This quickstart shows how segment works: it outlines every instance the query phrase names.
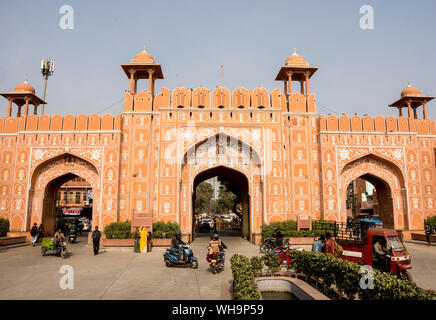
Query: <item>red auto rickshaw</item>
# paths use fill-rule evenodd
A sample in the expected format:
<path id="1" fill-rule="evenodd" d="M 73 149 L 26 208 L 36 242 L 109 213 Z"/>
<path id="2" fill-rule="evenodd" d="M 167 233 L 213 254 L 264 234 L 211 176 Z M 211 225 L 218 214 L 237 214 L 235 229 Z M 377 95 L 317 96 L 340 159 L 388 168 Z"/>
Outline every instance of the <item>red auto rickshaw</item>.
<path id="1" fill-rule="evenodd" d="M 337 243 L 341 245 L 343 250 L 341 258 L 360 264 L 370 266 L 389 273 L 394 274 L 401 279 L 412 281 L 411 273 L 408 271 L 412 268 L 410 255 L 400 238 L 397 230 L 384 228 L 378 224 L 357 222 L 352 224 L 336 223 L 328 225 L 330 232 L 334 236 Z M 380 259 L 373 248 L 378 239 L 382 239 L 382 246 L 387 252 L 384 260 Z"/>

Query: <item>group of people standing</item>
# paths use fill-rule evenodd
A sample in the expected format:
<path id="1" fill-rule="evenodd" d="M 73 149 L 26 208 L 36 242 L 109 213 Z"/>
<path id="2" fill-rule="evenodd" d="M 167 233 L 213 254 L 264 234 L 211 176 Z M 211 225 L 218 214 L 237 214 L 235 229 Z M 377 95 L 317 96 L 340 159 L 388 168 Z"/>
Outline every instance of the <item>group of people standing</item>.
<path id="1" fill-rule="evenodd" d="M 140 253 L 146 250 L 146 252 L 151 252 L 151 241 L 152 235 L 150 231 L 149 231 L 144 227 L 138 228 L 140 227 L 136 227 L 134 234 L 134 252 L 136 253 Z"/>
<path id="2" fill-rule="evenodd" d="M 32 237 L 32 244 L 33 246 L 37 245 L 35 244 L 42 241 L 41 240 L 44 235 L 44 228 L 42 222 L 39 226 L 38 228 L 37 223 L 33 223 L 35 224 L 33 225 L 30 233 Z"/>
<path id="3" fill-rule="evenodd" d="M 336 257 L 340 254 L 337 252 L 341 249 L 334 239 L 331 236 L 330 232 L 326 232 L 325 235 L 326 236 L 322 235 L 316 240 L 315 240 L 312 246 L 312 251 L 315 252 L 321 252 L 330 254 Z"/>

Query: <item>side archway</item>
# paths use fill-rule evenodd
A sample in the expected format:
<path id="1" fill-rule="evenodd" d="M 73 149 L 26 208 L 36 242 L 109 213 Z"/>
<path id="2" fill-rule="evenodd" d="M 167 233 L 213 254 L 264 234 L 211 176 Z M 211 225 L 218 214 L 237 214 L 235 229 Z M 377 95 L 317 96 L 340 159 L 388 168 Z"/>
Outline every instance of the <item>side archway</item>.
<path id="1" fill-rule="evenodd" d="M 28 199 L 27 218 L 27 230 L 33 223 L 44 224 L 46 235 L 53 235 L 55 230 L 56 206 L 56 198 L 57 192 L 61 185 L 77 176 L 85 180 L 91 185 L 93 192 L 93 198 L 97 200 L 93 202 L 92 213 L 92 221 L 99 221 L 100 215 L 100 176 L 98 171 L 94 165 L 83 159 L 70 154 L 64 154 L 48 160 L 39 165 L 34 171 L 31 179 Z"/>
<path id="2" fill-rule="evenodd" d="M 375 186 L 377 193 L 377 198 L 380 208 L 379 212 L 384 224 L 388 228 L 393 228 L 399 230 L 409 230 L 409 218 L 407 200 L 407 194 L 404 181 L 404 177 L 398 167 L 386 160 L 371 155 L 367 155 L 350 162 L 345 165 L 341 172 L 340 179 L 340 189 L 339 194 L 341 207 L 340 212 L 342 217 L 342 221 L 346 220 L 347 213 L 345 204 L 347 199 L 347 188 L 351 182 L 358 178 L 361 178 L 368 181 Z"/>

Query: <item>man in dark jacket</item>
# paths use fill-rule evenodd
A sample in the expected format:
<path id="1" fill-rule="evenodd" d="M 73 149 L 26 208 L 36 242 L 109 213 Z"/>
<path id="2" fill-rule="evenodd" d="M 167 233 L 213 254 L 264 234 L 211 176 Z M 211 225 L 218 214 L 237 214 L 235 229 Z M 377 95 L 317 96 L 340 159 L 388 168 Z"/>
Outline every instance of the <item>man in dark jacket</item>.
<path id="1" fill-rule="evenodd" d="M 427 245 L 430 246 L 431 244 L 431 230 L 430 225 L 426 225 L 425 230 Z"/>
<path id="2" fill-rule="evenodd" d="M 37 223 L 34 223 L 33 227 L 32 228 L 30 233 L 33 238 L 32 241 L 32 246 L 35 246 L 38 236 L 38 232 Z"/>
<path id="3" fill-rule="evenodd" d="M 182 246 L 184 243 L 181 239 L 181 234 L 178 230 L 175 234 L 175 237 L 172 239 L 171 244 L 171 250 L 173 253 L 177 253 L 178 259 L 179 261 L 182 260 L 182 255 L 184 252 L 183 248 L 182 250 Z M 185 257 L 183 257 L 183 262 L 185 259 Z"/>
<path id="4" fill-rule="evenodd" d="M 99 244 L 101 236 L 101 232 L 98 230 L 98 226 L 95 226 L 95 230 L 92 233 L 93 247 L 94 251 L 94 255 L 97 255 L 99 250 Z"/>
<path id="5" fill-rule="evenodd" d="M 41 242 L 43 237 L 44 237 L 44 228 L 42 222 L 38 228 L 38 242 Z"/>

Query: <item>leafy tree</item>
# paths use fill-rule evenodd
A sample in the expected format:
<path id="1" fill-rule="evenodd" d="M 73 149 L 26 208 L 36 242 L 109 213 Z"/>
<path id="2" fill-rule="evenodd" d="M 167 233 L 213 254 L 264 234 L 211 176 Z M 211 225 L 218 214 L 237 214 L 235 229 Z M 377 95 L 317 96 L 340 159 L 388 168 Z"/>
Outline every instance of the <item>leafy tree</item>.
<path id="1" fill-rule="evenodd" d="M 232 192 L 236 197 L 232 208 L 231 208 L 234 213 L 237 214 L 242 219 L 242 215 L 238 212 L 237 208 L 242 208 L 241 203 L 242 202 L 241 191 L 238 185 L 238 184 L 233 181 L 226 179 L 222 177 L 218 177 L 218 181 L 220 182 L 221 186 L 224 186 L 227 190 L 228 191 Z"/>
<path id="2" fill-rule="evenodd" d="M 200 214 L 210 210 L 211 201 L 214 194 L 214 190 L 212 185 L 206 182 L 202 182 L 197 186 L 195 196 L 195 214 Z"/>
<path id="3" fill-rule="evenodd" d="M 221 213 L 226 213 L 230 210 L 234 210 L 233 209 L 236 203 L 237 198 L 235 194 L 231 191 L 228 189 L 227 185 L 223 184 L 221 184 L 220 189 L 218 195 L 218 211 Z"/>

